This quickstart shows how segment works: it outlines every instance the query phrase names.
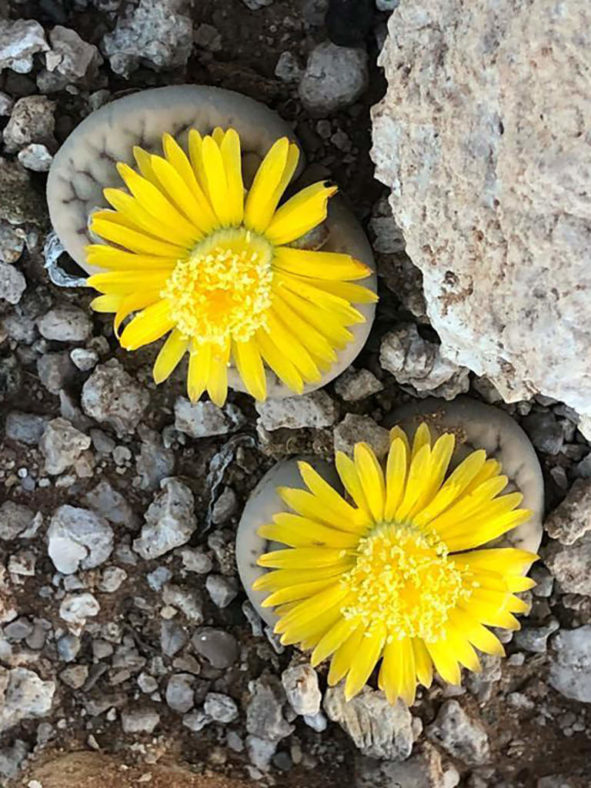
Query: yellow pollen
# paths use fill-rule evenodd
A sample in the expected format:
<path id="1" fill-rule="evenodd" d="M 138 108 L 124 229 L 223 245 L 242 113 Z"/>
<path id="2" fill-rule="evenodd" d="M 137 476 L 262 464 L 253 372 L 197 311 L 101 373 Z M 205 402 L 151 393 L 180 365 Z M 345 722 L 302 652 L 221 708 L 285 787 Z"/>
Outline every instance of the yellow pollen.
<path id="1" fill-rule="evenodd" d="M 261 236 L 243 228 L 227 228 L 213 233 L 194 247 L 188 259 L 179 261 L 169 277 L 160 295 L 170 302 L 170 313 L 180 332 L 198 343 L 213 342 L 225 345 L 229 338 L 239 341 L 247 341 L 261 327 L 266 325 L 266 316 L 272 300 L 271 292 L 273 247 Z"/>
<path id="2" fill-rule="evenodd" d="M 357 618 L 367 625 L 385 624 L 389 639 L 401 639 L 405 637 L 419 637 L 430 643 L 441 637 L 450 611 L 459 601 L 467 599 L 472 592 L 467 574 L 462 573 L 449 557 L 446 546 L 435 535 L 426 533 L 410 524 L 383 523 L 378 525 L 365 537 L 361 539 L 356 551 L 354 567 L 343 577 L 343 581 L 356 600 L 343 611 L 344 618 Z"/>

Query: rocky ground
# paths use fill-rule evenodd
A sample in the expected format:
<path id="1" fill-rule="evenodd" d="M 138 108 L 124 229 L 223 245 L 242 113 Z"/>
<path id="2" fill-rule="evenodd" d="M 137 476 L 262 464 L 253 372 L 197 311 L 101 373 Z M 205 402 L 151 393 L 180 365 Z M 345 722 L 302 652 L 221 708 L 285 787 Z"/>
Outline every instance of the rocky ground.
<path id="1" fill-rule="evenodd" d="M 30 759 L 78 749 L 116 754 L 138 784 L 152 782 L 151 765 L 184 760 L 197 774 L 235 777 L 263 785 L 374 788 L 523 786 L 581 788 L 590 783 L 591 614 L 591 455 L 570 408 L 542 396 L 506 407 L 489 383 L 443 359 L 425 314 L 418 272 L 406 257 L 381 187 L 371 178 L 369 110 L 385 89 L 375 63 L 391 1 L 333 1 L 325 22 L 326 0 L 182 0 L 12 1 L 0 4 L 0 106 L 4 144 L 0 166 L 0 391 L 3 429 L 0 461 L 0 786 L 43 786 L 28 774 Z M 221 412 L 208 402 L 191 405 L 184 397 L 184 370 L 157 390 L 149 378 L 153 351 L 126 354 L 118 348 L 109 321 L 88 312 L 89 292 L 55 286 L 43 264 L 53 258 L 43 189 L 52 154 L 83 117 L 112 98 L 143 87 L 185 82 L 228 86 L 267 103 L 292 122 L 314 170 L 336 180 L 372 239 L 379 267 L 381 300 L 371 337 L 356 366 L 324 391 L 300 398 L 290 407 L 255 407 L 248 397 L 233 394 Z M 465 392 L 509 410 L 530 435 L 544 468 L 549 516 L 530 616 L 508 646 L 508 660 L 486 659 L 483 674 L 466 677 L 463 688 L 422 690 L 414 708 L 386 705 L 380 693 L 368 688 L 346 707 L 339 689 L 327 690 L 323 670 L 318 677 L 292 649 L 283 649 L 247 603 L 237 578 L 233 554 L 235 526 L 251 488 L 276 459 L 306 451 L 327 457 L 363 438 L 383 453 L 388 434 L 381 425 L 396 405 L 430 393 L 448 399 Z"/>

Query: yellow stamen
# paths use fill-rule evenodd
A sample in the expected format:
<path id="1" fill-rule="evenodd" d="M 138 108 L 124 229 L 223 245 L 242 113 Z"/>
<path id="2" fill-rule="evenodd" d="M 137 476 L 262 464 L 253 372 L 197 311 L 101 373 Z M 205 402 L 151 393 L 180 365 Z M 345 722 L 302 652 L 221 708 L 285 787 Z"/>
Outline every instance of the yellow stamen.
<path id="1" fill-rule="evenodd" d="M 195 246 L 187 260 L 179 261 L 167 281 L 160 295 L 170 303 L 170 314 L 179 331 L 199 343 L 225 343 L 229 337 L 240 342 L 249 340 L 259 328 L 266 326 L 267 312 L 272 300 L 271 293 L 273 248 L 263 237 L 243 228 L 230 228 L 217 231 Z"/>
<path id="2" fill-rule="evenodd" d="M 342 611 L 345 618 L 357 618 L 366 625 L 385 624 L 390 638 L 399 640 L 408 637 L 419 637 L 429 641 L 439 638 L 447 622 L 449 611 L 461 600 L 467 600 L 471 592 L 465 583 L 465 575 L 448 555 L 445 545 L 433 534 L 428 534 L 408 524 L 383 523 L 376 526 L 369 535 L 361 539 L 357 548 L 355 565 L 341 580 L 355 597 L 355 603 Z"/>

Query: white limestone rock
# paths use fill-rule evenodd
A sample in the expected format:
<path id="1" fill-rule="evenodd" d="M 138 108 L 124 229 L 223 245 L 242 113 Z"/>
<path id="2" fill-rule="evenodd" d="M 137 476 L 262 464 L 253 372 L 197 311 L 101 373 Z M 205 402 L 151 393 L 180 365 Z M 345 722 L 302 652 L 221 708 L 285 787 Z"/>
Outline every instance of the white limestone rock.
<path id="1" fill-rule="evenodd" d="M 567 403 L 585 417 L 581 427 L 591 435 L 591 266 L 589 257 L 591 218 L 587 196 L 591 161 L 591 145 L 582 120 L 591 113 L 588 75 L 591 68 L 591 9 L 585 0 L 574 0 L 566 7 L 551 0 L 534 0 L 526 6 L 516 0 L 473 0 L 468 14 L 462 0 L 425 1 L 402 0 L 389 19 L 389 34 L 380 58 L 389 86 L 385 98 L 373 110 L 373 155 L 377 177 L 392 189 L 391 202 L 396 223 L 402 229 L 408 255 L 422 271 L 429 318 L 440 338 L 444 357 L 488 377 L 507 401 L 518 401 L 540 392 Z"/>

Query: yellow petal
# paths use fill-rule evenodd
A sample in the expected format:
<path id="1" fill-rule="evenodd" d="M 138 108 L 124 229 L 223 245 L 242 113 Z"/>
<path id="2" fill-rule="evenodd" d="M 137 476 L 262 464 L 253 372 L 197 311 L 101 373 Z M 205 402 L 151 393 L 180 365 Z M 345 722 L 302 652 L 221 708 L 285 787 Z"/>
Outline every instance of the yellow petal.
<path id="1" fill-rule="evenodd" d="M 208 232 L 217 227 L 218 223 L 210 203 L 196 177 L 194 171 L 188 158 L 180 146 L 170 134 L 163 134 L 163 147 L 166 158 L 178 173 L 186 184 L 190 189 L 199 208 L 198 222 L 198 226 L 202 228 L 204 232 Z"/>
<path id="2" fill-rule="evenodd" d="M 187 388 L 189 399 L 193 402 L 199 400 L 205 390 L 209 380 L 211 357 L 211 346 L 207 344 L 198 345 L 194 344 L 190 351 L 188 373 Z"/>
<path id="3" fill-rule="evenodd" d="M 359 478 L 373 518 L 375 522 L 379 522 L 383 519 L 385 500 L 385 482 L 383 472 L 379 463 L 372 449 L 368 444 L 362 442 L 355 445 L 354 452 L 354 459 Z"/>
<path id="4" fill-rule="evenodd" d="M 253 583 L 253 590 L 262 591 L 273 591 L 302 583 L 306 583 L 310 581 L 310 571 L 307 569 L 280 569 L 278 570 L 268 571 L 260 575 Z M 352 559 L 346 559 L 332 566 L 323 567 L 315 569 L 314 574 L 314 579 L 325 579 L 333 577 L 337 577 L 348 570 L 352 564 Z"/>
<path id="5" fill-rule="evenodd" d="M 499 656 L 505 656 L 505 652 L 503 647 L 497 637 L 480 623 L 472 618 L 467 612 L 459 609 L 452 609 L 449 615 L 449 625 L 459 632 L 475 647 L 480 651 L 484 653 Z"/>
<path id="6" fill-rule="evenodd" d="M 354 657 L 349 671 L 347 675 L 344 693 L 347 702 L 363 688 L 381 656 L 386 638 L 386 629 L 384 625 L 376 625 L 371 632 L 366 632 Z"/>
<path id="7" fill-rule="evenodd" d="M 331 663 L 328 676 L 328 683 L 331 687 L 338 683 L 349 670 L 354 657 L 358 651 L 364 634 L 364 627 L 358 625 L 356 629 L 352 632 L 346 640 L 342 642 L 332 657 Z"/>
<path id="8" fill-rule="evenodd" d="M 359 540 L 358 535 L 333 528 L 322 523 L 287 512 L 281 512 L 274 515 L 272 523 L 262 526 L 258 531 L 259 535 L 271 540 L 282 542 L 292 547 L 299 546 L 324 545 L 343 549 L 355 547 Z"/>
<path id="9" fill-rule="evenodd" d="M 447 471 L 455 446 L 455 437 L 451 434 L 443 434 L 435 443 L 431 451 L 428 471 L 428 475 L 423 484 L 423 490 L 409 513 L 411 520 L 418 513 L 419 513 L 430 503 L 441 487 L 442 483 Z"/>
<path id="10" fill-rule="evenodd" d="M 298 294 L 282 288 L 281 292 L 281 303 L 286 303 L 305 321 L 327 338 L 330 344 L 336 348 L 341 349 L 353 340 L 353 335 L 346 327 L 346 321 L 332 311 L 322 308 L 308 300 L 304 299 Z"/>
<path id="11" fill-rule="evenodd" d="M 174 330 L 170 334 L 160 351 L 154 363 L 153 372 L 154 381 L 158 384 L 166 380 L 170 376 L 181 360 L 188 348 L 189 340 L 178 331 Z"/>
<path id="12" fill-rule="evenodd" d="M 315 469 L 306 462 L 300 461 L 298 466 L 302 479 L 310 491 L 317 499 L 319 508 L 328 513 L 332 522 L 344 522 L 343 529 L 348 531 L 352 529 L 356 531 L 359 525 L 368 524 L 367 515 L 362 511 L 351 506 L 343 498 Z"/>
<path id="13" fill-rule="evenodd" d="M 267 597 L 262 603 L 262 607 L 265 608 L 284 604 L 288 602 L 300 601 L 314 595 L 319 592 L 335 584 L 334 579 L 322 579 L 318 580 L 312 580 L 307 583 L 302 583 L 277 590 Z"/>
<path id="14" fill-rule="evenodd" d="M 281 316 L 282 322 L 296 334 L 320 368 L 328 369 L 337 360 L 337 355 L 334 349 L 324 335 L 306 321 L 294 310 L 287 303 L 280 294 L 274 293 L 273 302 L 275 312 Z"/>
<path id="15" fill-rule="evenodd" d="M 347 619 L 341 617 L 322 637 L 315 647 L 310 659 L 312 666 L 314 667 L 332 655 L 351 634 L 358 626 L 357 620 Z"/>
<path id="16" fill-rule="evenodd" d="M 297 513 L 306 518 L 323 522 L 335 528 L 346 532 L 359 534 L 365 530 L 369 522 L 365 513 L 360 510 L 356 510 L 356 514 L 349 516 L 342 516 L 340 508 L 334 507 L 326 507 L 315 495 L 305 490 L 292 488 L 280 487 L 276 490 L 284 502 Z"/>
<path id="17" fill-rule="evenodd" d="M 238 133 L 233 129 L 229 129 L 226 133 L 220 147 L 225 171 L 228 195 L 227 215 L 229 224 L 236 226 L 242 222 L 244 213 L 244 188 L 242 174 L 240 139 Z"/>
<path id="18" fill-rule="evenodd" d="M 407 519 L 422 492 L 425 478 L 428 472 L 431 456 L 431 450 L 429 445 L 425 443 L 421 447 L 412 460 L 409 469 L 403 498 L 396 511 L 395 518 L 400 521 Z"/>
<path id="19" fill-rule="evenodd" d="M 167 226 L 164 222 L 155 220 L 136 199 L 126 192 L 120 189 L 112 188 L 105 188 L 103 191 L 105 198 L 109 203 L 119 214 L 127 219 L 137 230 L 162 241 L 167 241 L 171 236 L 174 237 L 174 227 Z"/>
<path id="20" fill-rule="evenodd" d="M 264 366 L 260 352 L 255 341 L 250 340 L 245 342 L 234 342 L 232 346 L 233 357 L 239 374 L 249 393 L 257 400 L 262 401 L 266 400 L 266 378 Z"/>
<path id="21" fill-rule="evenodd" d="M 303 189 L 281 206 L 276 212 L 265 233 L 266 237 L 275 245 L 281 245 L 289 243 L 299 238 L 324 221 L 327 215 L 327 205 L 329 198 L 336 193 L 337 187 L 331 186 L 324 182 L 319 182 Z"/>
<path id="22" fill-rule="evenodd" d="M 341 583 L 334 583 L 327 588 L 295 604 L 291 610 L 280 618 L 273 630 L 278 634 L 289 633 L 289 631 L 302 626 L 309 622 L 313 622 L 316 617 L 340 604 L 349 592 Z M 292 551 L 296 552 L 297 548 Z"/>
<path id="23" fill-rule="evenodd" d="M 335 462 L 337 471 L 345 489 L 350 496 L 359 508 L 363 510 L 367 515 L 371 515 L 371 511 L 354 461 L 341 451 L 337 451 L 335 457 Z"/>
<path id="24" fill-rule="evenodd" d="M 280 195 L 276 194 L 287 164 L 289 149 L 289 140 L 285 137 L 276 141 L 266 155 L 258 169 L 246 200 L 244 215 L 244 222 L 247 227 L 257 232 L 262 233 L 266 231 L 274 212 Z"/>
<path id="25" fill-rule="evenodd" d="M 303 380 L 299 372 L 294 365 L 277 347 L 265 329 L 261 328 L 256 333 L 255 338 L 257 347 L 263 359 L 284 384 L 293 391 L 299 394 L 303 392 L 304 384 Z"/>
<path id="26" fill-rule="evenodd" d="M 273 263 L 274 266 L 286 272 L 315 279 L 340 280 L 353 280 L 365 278 L 371 274 L 371 268 L 347 254 L 321 251 L 312 251 L 287 247 L 276 247 Z"/>
<path id="27" fill-rule="evenodd" d="M 222 226 L 228 226 L 231 222 L 231 216 L 228 186 L 223 158 L 219 147 L 213 138 L 207 136 L 203 139 L 202 148 L 203 176 L 207 186 L 207 192 L 216 215 Z"/>
<path id="28" fill-rule="evenodd" d="M 141 290 L 162 290 L 170 273 L 168 269 L 162 270 L 147 270 L 141 274 L 136 271 L 119 271 L 95 274 L 87 279 L 87 285 L 103 293 L 128 294 Z"/>
<path id="29" fill-rule="evenodd" d="M 138 254 L 128 252 L 103 244 L 93 244 L 85 247 L 86 259 L 89 265 L 95 266 L 111 270 L 142 271 L 149 269 L 172 270 L 178 261 L 178 258 L 168 258 L 154 255 Z"/>
<path id="30" fill-rule="evenodd" d="M 228 383 L 228 368 L 230 349 L 230 342 L 229 337 L 224 346 L 216 345 L 211 345 L 211 350 L 209 374 L 207 385 L 207 390 L 213 403 L 220 407 L 224 405 L 227 397 Z"/>
<path id="31" fill-rule="evenodd" d="M 482 469 L 486 460 L 486 451 L 478 450 L 473 452 L 455 468 L 431 502 L 415 519 L 416 524 L 425 525 L 431 522 L 455 502 L 464 494 L 468 486 Z"/>
<path id="32" fill-rule="evenodd" d="M 193 190 L 181 176 L 169 161 L 159 156 L 154 155 L 151 160 L 153 170 L 171 203 L 178 207 L 178 211 L 182 214 L 184 220 L 192 229 L 192 235 L 195 241 L 201 239 L 217 227 L 218 222 L 211 210 L 209 203 L 201 191 L 194 191 L 199 188 L 195 179 L 193 183 Z"/>
<path id="33" fill-rule="evenodd" d="M 415 458 L 424 445 L 431 447 L 431 438 L 430 431 L 426 423 L 422 422 L 418 427 L 414 435 L 411 456 L 411 461 Z"/>
<path id="34" fill-rule="evenodd" d="M 119 330 L 122 323 L 129 315 L 153 304 L 160 301 L 159 291 L 142 291 L 134 292 L 126 296 L 117 296 L 121 299 L 114 318 L 114 328 L 116 336 L 119 337 Z"/>
<path id="35" fill-rule="evenodd" d="M 125 328 L 120 339 L 121 346 L 129 350 L 134 350 L 160 338 L 174 327 L 174 322 L 170 316 L 170 307 L 167 301 L 162 300 L 147 307 L 135 317 L 131 321 Z"/>
<path id="36" fill-rule="evenodd" d="M 99 296 L 93 299 L 90 304 L 90 308 L 99 313 L 109 313 L 116 312 L 120 305 L 124 297 L 125 296 L 114 294 L 108 294 Z"/>
<path id="37" fill-rule="evenodd" d="M 343 549 L 316 546 L 314 547 L 307 547 L 275 550 L 260 556 L 256 561 L 259 566 L 271 568 L 312 569 L 319 567 L 330 566 L 340 561 L 343 557 Z"/>
<path id="38" fill-rule="evenodd" d="M 110 241 L 134 253 L 161 256 L 167 258 L 175 258 L 180 259 L 186 256 L 187 251 L 184 247 L 168 242 L 160 241 L 143 233 L 122 225 L 116 221 L 117 213 L 109 211 L 102 211 L 94 214 L 91 220 L 91 230 L 106 241 Z"/>
<path id="39" fill-rule="evenodd" d="M 363 304 L 378 302 L 378 295 L 365 286 L 349 282 L 315 278 L 317 279 L 307 278 L 306 280 L 302 277 L 293 274 L 289 274 L 294 277 L 299 281 L 308 281 L 314 285 L 317 289 L 339 297 L 350 303 Z"/>
<path id="40" fill-rule="evenodd" d="M 379 685 L 386 695 L 388 701 L 393 705 L 400 696 L 409 706 L 414 702 L 416 691 L 416 678 L 414 654 L 411 641 L 408 637 L 400 640 L 393 639 L 385 645 L 383 657 L 378 680 Z"/>
<path id="41" fill-rule="evenodd" d="M 406 476 L 408 464 L 407 447 L 403 440 L 396 438 L 391 444 L 387 460 L 386 475 L 386 499 L 384 513 L 384 519 L 388 522 L 393 521 L 395 516 L 396 511 L 402 500 L 406 484 Z"/>
<path id="42" fill-rule="evenodd" d="M 272 306 L 267 315 L 268 330 L 273 342 L 281 353 L 288 358 L 300 374 L 305 382 L 319 382 L 323 376 L 308 351 L 291 330 L 283 323 L 276 309 Z"/>
<path id="43" fill-rule="evenodd" d="M 191 246 L 202 236 L 197 227 L 191 224 L 188 220 L 163 194 L 155 185 L 137 173 L 127 165 L 121 163 L 116 166 L 118 171 L 128 188 L 141 206 L 157 221 L 164 221 L 167 225 L 175 228 L 175 241 L 184 246 Z M 159 157 L 152 157 L 152 165 L 155 170 L 157 160 L 165 161 Z"/>
<path id="44" fill-rule="evenodd" d="M 412 638 L 412 645 L 416 675 L 419 683 L 428 688 L 431 686 L 433 675 L 433 663 L 423 640 L 419 638 Z"/>
<path id="45" fill-rule="evenodd" d="M 443 680 L 453 685 L 459 685 L 461 682 L 461 673 L 459 664 L 448 644 L 444 641 L 438 641 L 431 643 L 425 643 L 427 649 L 437 671 Z"/>

